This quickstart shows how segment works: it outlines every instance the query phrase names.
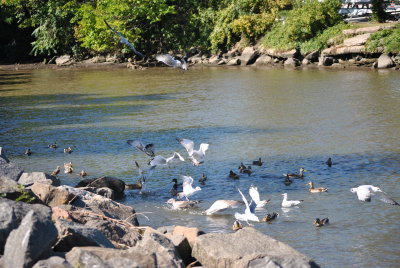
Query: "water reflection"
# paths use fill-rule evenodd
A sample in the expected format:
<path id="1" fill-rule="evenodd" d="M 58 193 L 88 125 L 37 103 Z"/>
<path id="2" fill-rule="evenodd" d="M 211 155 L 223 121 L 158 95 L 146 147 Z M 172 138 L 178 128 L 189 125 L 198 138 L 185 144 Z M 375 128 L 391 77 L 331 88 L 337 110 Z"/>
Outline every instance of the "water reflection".
<path id="1" fill-rule="evenodd" d="M 400 259 L 398 248 L 398 209 L 379 202 L 360 203 L 349 188 L 363 184 L 377 184 L 395 199 L 400 200 L 398 186 L 400 179 L 399 119 L 400 115 L 400 76 L 395 72 L 309 70 L 284 70 L 264 68 L 193 68 L 184 74 L 168 68 L 156 68 L 143 71 L 119 70 L 39 70 L 0 73 L 0 112 L 1 124 L 0 139 L 9 156 L 29 171 L 51 171 L 59 164 L 72 161 L 76 170 L 86 170 L 91 177 L 108 175 L 122 179 L 129 183 L 135 183 L 138 177 L 134 160 L 145 166 L 149 158 L 125 144 L 127 139 L 138 139 L 154 143 L 157 154 L 168 155 L 175 151 L 186 157 L 185 149 L 174 139 L 180 137 L 210 143 L 205 164 L 196 168 L 186 162 L 156 169 L 149 183 L 152 194 L 142 195 L 130 189 L 122 202 L 145 214 L 149 218 L 139 215 L 139 222 L 156 227 L 175 224 L 196 226 L 207 232 L 231 232 L 235 211 L 241 212 L 242 208 L 230 210 L 211 217 L 201 214 L 217 199 L 240 199 L 237 187 L 248 197 L 248 187 L 252 184 L 257 186 L 263 199 L 272 199 L 265 210 L 256 212 L 260 218 L 269 213 L 278 212 L 280 216 L 270 224 L 263 223 L 255 224 L 255 228 L 294 247 L 313 258 L 323 267 L 348 267 L 353 264 L 359 267 L 396 266 Z M 202 201 L 195 210 L 172 211 L 165 202 L 170 198 L 171 179 L 183 175 L 192 175 L 196 187 L 203 172 L 209 178 L 195 198 Z M 227 178 L 231 169 L 236 171 L 240 161 L 247 165 L 260 156 L 265 163 L 260 167 L 254 166 L 252 175 L 233 180 Z M 301 166 L 308 170 L 304 180 L 294 180 L 290 186 L 284 186 L 282 173 L 298 171 Z M 288 192 L 290 199 L 305 199 L 298 208 L 281 209 L 282 192 Z M 328 193 L 310 194 L 304 184 L 309 180 L 329 188 Z M 62 149 L 49 150 L 46 145 L 55 141 L 62 147 L 74 146 L 73 154 L 64 154 Z M 81 179 L 75 174 L 60 174 L 63 183 L 74 185 Z M 330 218 L 331 225 L 316 229 L 312 222 L 317 218 Z M 35 153 L 29 157 L 23 154 L 28 146 Z M 325 163 L 330 156 L 336 164 L 329 168 Z"/>

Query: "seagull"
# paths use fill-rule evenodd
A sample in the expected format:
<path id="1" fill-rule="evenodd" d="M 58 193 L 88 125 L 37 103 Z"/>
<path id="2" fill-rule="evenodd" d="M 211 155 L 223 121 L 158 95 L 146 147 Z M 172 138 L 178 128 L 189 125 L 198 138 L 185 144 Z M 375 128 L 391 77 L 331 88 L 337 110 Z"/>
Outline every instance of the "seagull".
<path id="1" fill-rule="evenodd" d="M 359 200 L 361 201 L 365 201 L 370 202 L 371 200 L 371 196 L 376 195 L 377 195 L 378 200 L 379 199 L 383 202 L 393 205 L 400 205 L 400 204 L 390 197 L 383 191 L 378 187 L 372 186 L 374 185 L 362 185 L 355 188 L 351 188 L 350 192 L 355 193 L 356 193 Z"/>
<path id="2" fill-rule="evenodd" d="M 194 143 L 192 140 L 186 139 L 177 138 L 177 142 L 178 140 L 181 144 L 187 150 L 189 157 L 189 158 L 192 162 L 194 166 L 198 166 L 203 163 L 204 163 L 204 158 L 206 150 L 209 148 L 209 144 L 203 143 L 200 144 L 200 146 L 199 150 L 194 150 Z"/>
<path id="3" fill-rule="evenodd" d="M 296 206 L 305 200 L 300 200 L 288 201 L 287 198 L 287 193 L 283 193 L 285 194 L 281 194 L 284 196 L 282 203 L 282 207 L 287 208 L 294 206 Z"/>
<path id="4" fill-rule="evenodd" d="M 136 166 L 138 169 L 139 173 L 141 177 L 140 179 L 141 189 L 141 193 L 144 192 L 146 192 L 146 184 L 149 174 L 150 176 L 153 170 L 154 170 L 155 166 L 153 166 L 146 170 L 142 170 L 139 165 L 137 161 L 135 161 Z"/>
<path id="5" fill-rule="evenodd" d="M 127 143 L 130 145 L 143 152 L 147 155 L 151 157 L 154 157 L 155 155 L 153 149 L 154 145 L 152 143 L 150 144 L 144 145 L 141 141 L 135 140 L 127 140 Z"/>
<path id="6" fill-rule="evenodd" d="M 178 201 L 173 198 L 171 198 L 165 203 L 171 204 L 173 209 L 180 209 L 192 207 L 200 202 L 201 201 Z"/>
<path id="7" fill-rule="evenodd" d="M 156 55 L 156 60 L 160 62 L 162 62 L 169 66 L 176 68 L 180 68 L 183 70 L 188 70 L 188 67 L 186 62 L 182 57 L 181 61 L 177 60 L 170 55 L 168 54 L 159 54 L 161 55 Z"/>
<path id="8" fill-rule="evenodd" d="M 122 43 L 127 45 L 131 48 L 134 53 L 142 58 L 144 58 L 144 55 L 135 49 L 135 47 L 125 38 L 117 31 L 114 29 L 104 20 L 104 21 L 108 28 L 110 28 L 113 32 L 119 36 L 121 40 L 119 41 Z"/>
<path id="9" fill-rule="evenodd" d="M 190 176 L 181 176 L 181 177 L 183 181 L 183 196 L 185 196 L 187 201 L 189 201 L 188 197 L 192 195 L 201 190 L 201 188 L 197 186 L 198 187 L 194 188 L 192 186 L 193 182 L 193 178 Z M 182 195 L 179 196 L 182 197 Z"/>
<path id="10" fill-rule="evenodd" d="M 258 188 L 254 186 L 251 186 L 249 190 L 249 194 L 254 202 L 255 202 L 256 206 L 256 211 L 257 209 L 261 209 L 271 200 L 260 200 L 260 196 L 258 190 Z"/>
<path id="11" fill-rule="evenodd" d="M 153 166 L 162 165 L 166 165 L 170 162 L 175 159 L 179 159 L 181 161 L 185 161 L 184 159 L 179 153 L 175 152 L 174 152 L 173 156 L 166 158 L 160 155 L 155 156 L 149 163 L 149 165 Z"/>
<path id="12" fill-rule="evenodd" d="M 239 188 L 238 190 L 241 195 L 246 207 L 244 215 L 237 212 L 235 214 L 235 218 L 240 221 L 240 220 L 245 221 L 250 225 L 248 221 L 250 220 L 251 221 L 259 222 L 259 219 L 255 214 L 256 203 L 252 201 L 250 202 L 250 206 L 247 201 L 247 200 L 240 190 Z"/>
<path id="13" fill-rule="evenodd" d="M 229 200 L 216 200 L 211 206 L 210 208 L 205 211 L 206 216 L 207 215 L 211 215 L 218 212 L 226 210 L 230 208 L 236 208 L 240 205 L 243 204 L 243 201 Z"/>

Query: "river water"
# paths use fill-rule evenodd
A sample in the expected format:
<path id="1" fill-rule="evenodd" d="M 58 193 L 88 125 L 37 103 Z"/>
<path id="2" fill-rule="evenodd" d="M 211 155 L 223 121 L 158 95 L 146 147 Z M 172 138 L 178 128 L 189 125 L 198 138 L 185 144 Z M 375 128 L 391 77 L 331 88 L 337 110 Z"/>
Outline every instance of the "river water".
<path id="1" fill-rule="evenodd" d="M 323 267 L 398 267 L 400 260 L 400 208 L 373 199 L 371 203 L 361 203 L 349 188 L 364 184 L 378 185 L 400 203 L 400 74 L 394 71 L 306 69 L 301 70 L 258 68 L 209 68 L 192 68 L 186 72 L 170 68 L 155 68 L 137 71 L 124 69 L 76 69 L 4 71 L 0 73 L 0 141 L 10 158 L 29 171 L 51 172 L 56 166 L 72 160 L 76 173 L 84 169 L 90 177 L 113 176 L 130 183 L 136 182 L 138 175 L 134 160 L 146 168 L 147 156 L 129 146 L 125 140 L 138 139 L 146 143 L 154 143 L 156 153 L 169 157 L 175 150 L 187 158 L 186 150 L 174 139 L 178 137 L 194 140 L 196 148 L 201 142 L 210 144 L 205 163 L 196 168 L 187 161 L 156 168 L 148 182 L 151 194 L 143 195 L 134 190 L 128 190 L 122 203 L 134 206 L 137 212 L 144 212 L 148 219 L 139 214 L 139 223 L 155 227 L 175 224 L 197 227 L 207 232 L 231 232 L 235 211 L 243 212 L 243 208 L 234 209 L 209 217 L 200 213 L 218 199 L 240 199 L 237 187 L 248 197 L 248 189 L 251 184 L 258 186 L 262 199 L 272 199 L 266 209 L 256 213 L 260 218 L 271 212 L 279 212 L 279 218 L 270 224 L 256 223 L 254 228 L 292 246 L 312 258 Z M 171 210 L 165 203 L 170 197 L 171 179 L 190 174 L 202 190 L 191 198 L 202 201 L 196 209 L 177 211 Z M 262 167 L 253 166 L 253 174 L 234 181 L 228 178 L 229 170 L 236 171 L 241 162 L 247 164 L 259 157 L 265 162 Z M 289 187 L 283 184 L 283 172 L 297 172 L 301 166 L 307 169 L 305 180 L 295 180 Z M 285 191 L 290 199 L 304 199 L 299 207 L 283 210 L 281 206 L 282 195 Z M 328 193 L 310 194 L 305 184 L 310 180 L 317 186 L 329 187 Z M 80 179 L 77 175 L 62 174 L 60 178 L 64 184 L 75 185 Z M 330 226 L 317 228 L 312 224 L 316 217 L 330 219 Z M 205 185 L 200 185 L 198 181 L 203 172 L 209 177 Z M 62 149 L 69 146 L 75 147 L 73 154 L 64 154 Z M 56 141 L 60 147 L 55 150 L 46 147 Z M 335 164 L 329 168 L 325 163 L 330 156 Z M 28 157 L 22 153 L 29 147 L 34 153 Z"/>

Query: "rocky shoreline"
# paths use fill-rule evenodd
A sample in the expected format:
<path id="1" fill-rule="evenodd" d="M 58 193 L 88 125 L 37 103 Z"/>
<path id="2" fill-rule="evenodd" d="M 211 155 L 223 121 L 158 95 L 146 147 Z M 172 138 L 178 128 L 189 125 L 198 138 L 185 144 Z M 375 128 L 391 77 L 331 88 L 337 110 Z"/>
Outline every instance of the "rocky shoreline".
<path id="1" fill-rule="evenodd" d="M 379 48 L 377 53 L 369 53 L 365 46 L 367 41 L 371 34 L 378 31 L 395 27 L 395 25 L 385 25 L 383 26 L 375 26 L 355 29 L 343 30 L 344 39 L 342 43 L 334 45 L 334 40 L 328 40 L 328 48 L 321 51 L 314 51 L 310 53 L 303 53 L 299 50 L 283 51 L 279 51 L 265 48 L 261 45 L 242 47 L 240 43 L 236 44 L 231 50 L 226 53 L 220 53 L 215 55 L 193 48 L 187 54 L 187 60 L 190 66 L 262 66 L 301 68 L 323 67 L 336 68 L 342 69 L 345 68 L 360 68 L 385 69 L 400 70 L 400 55 L 383 53 L 384 48 Z M 70 55 L 64 55 L 60 57 L 51 59 L 47 64 L 42 63 L 28 64 L 20 64 L 0 65 L 0 70 L 26 69 L 67 67 L 71 68 L 121 68 L 140 69 L 162 65 L 154 59 L 149 59 L 145 61 L 135 61 L 122 59 L 117 55 L 98 55 L 82 61 L 75 61 Z"/>
<path id="2" fill-rule="evenodd" d="M 140 214 L 134 208 L 119 203 L 114 199 L 121 198 L 125 189 L 125 183 L 121 180 L 109 177 L 82 180 L 76 187 L 61 185 L 58 178 L 42 172 L 24 173 L 23 169 L 8 159 L 0 146 L 0 267 L 8 268 L 29 267 L 39 268 L 80 267 L 238 267 L 319 267 L 314 261 L 287 245 L 259 232 L 253 228 L 247 227 L 232 233 L 205 233 L 195 227 L 175 226 L 166 226 L 155 229 L 150 226 L 140 225 L 136 216 Z"/>

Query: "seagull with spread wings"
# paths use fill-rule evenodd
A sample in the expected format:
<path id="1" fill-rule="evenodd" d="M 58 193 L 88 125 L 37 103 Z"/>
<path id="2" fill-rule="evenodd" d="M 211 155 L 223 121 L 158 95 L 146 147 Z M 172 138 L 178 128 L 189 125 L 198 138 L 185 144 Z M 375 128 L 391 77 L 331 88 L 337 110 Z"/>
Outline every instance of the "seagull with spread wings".
<path id="1" fill-rule="evenodd" d="M 188 70 L 188 67 L 186 62 L 183 58 L 180 60 L 175 59 L 175 58 L 168 54 L 158 54 L 160 55 L 156 55 L 156 60 L 165 64 L 171 67 L 177 68 L 181 68 L 183 70 Z"/>
<path id="2" fill-rule="evenodd" d="M 252 200 L 249 204 L 246 198 L 240 190 L 239 188 L 238 190 L 241 195 L 246 207 L 244 215 L 237 212 L 235 214 L 235 218 L 240 221 L 245 221 L 250 225 L 248 221 L 250 221 L 248 220 L 258 222 L 260 221 L 256 214 L 255 213 L 256 203 Z"/>
<path id="3" fill-rule="evenodd" d="M 120 37 L 120 42 L 127 45 L 131 48 L 134 53 L 142 58 L 144 58 L 144 56 L 141 52 L 137 51 L 133 45 L 124 37 L 117 31 L 108 24 L 106 20 L 104 20 L 104 21 L 108 28 L 110 28 L 114 33 Z"/>
<path id="4" fill-rule="evenodd" d="M 259 189 L 255 186 L 251 186 L 249 190 L 249 194 L 254 202 L 256 203 L 256 209 L 261 209 L 271 200 L 260 200 L 260 196 L 258 190 Z"/>
<path id="5" fill-rule="evenodd" d="M 356 193 L 359 200 L 362 201 L 370 202 L 372 196 L 377 196 L 377 198 L 383 202 L 393 205 L 400 205 L 398 202 L 397 202 L 378 187 L 376 187 L 372 185 L 362 185 L 355 188 L 351 188 L 350 192 L 355 193 Z"/>
<path id="6" fill-rule="evenodd" d="M 166 165 L 171 162 L 171 161 L 175 159 L 179 159 L 181 161 L 185 161 L 184 159 L 179 153 L 175 152 L 174 152 L 173 156 L 166 158 L 160 155 L 155 156 L 149 163 L 149 165 L 153 166 L 162 165 Z"/>
<path id="7" fill-rule="evenodd" d="M 187 139 L 177 138 L 177 141 L 179 141 L 183 147 L 187 150 L 189 157 L 189 158 L 192 162 L 194 166 L 198 166 L 203 163 L 204 163 L 204 159 L 206 150 L 209 148 L 209 144 L 203 143 L 200 144 L 200 146 L 199 150 L 194 150 L 194 142 L 191 140 Z"/>
<path id="8" fill-rule="evenodd" d="M 183 193 L 178 197 L 182 198 L 184 196 L 188 202 L 189 200 L 189 198 L 187 197 L 191 196 L 197 192 L 201 190 L 201 188 L 197 186 L 198 187 L 193 188 L 192 186 L 193 182 L 193 178 L 190 176 L 179 176 L 182 178 L 183 182 L 182 187 L 183 185 Z"/>
<path id="9" fill-rule="evenodd" d="M 144 145 L 141 141 L 137 140 L 127 140 L 127 143 L 133 147 L 134 147 L 139 150 L 143 152 L 147 155 L 151 157 L 154 157 L 155 155 L 153 150 L 154 144 L 151 143 L 151 144 Z"/>
<path id="10" fill-rule="evenodd" d="M 142 170 L 139 165 L 137 161 L 135 161 L 136 166 L 140 175 L 141 193 L 146 192 L 147 181 L 149 177 L 152 173 L 153 169 L 154 171 L 155 166 L 153 166 L 146 170 Z"/>

